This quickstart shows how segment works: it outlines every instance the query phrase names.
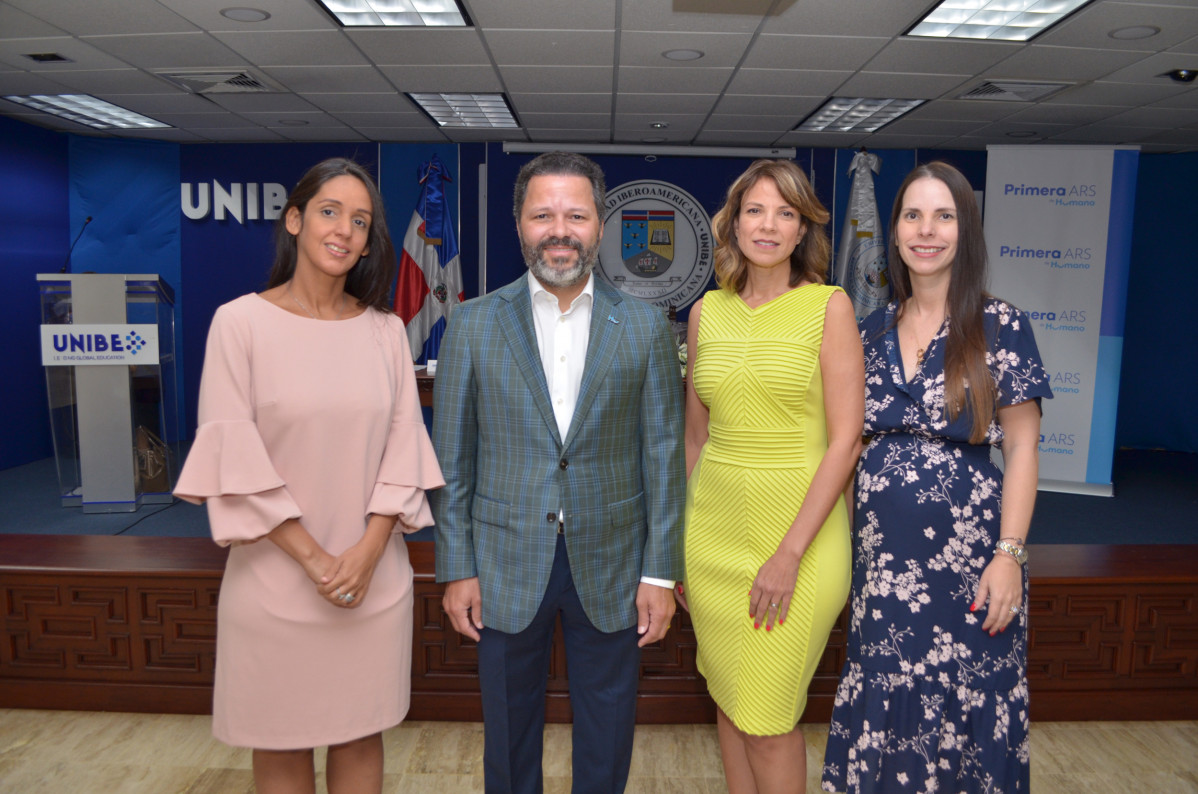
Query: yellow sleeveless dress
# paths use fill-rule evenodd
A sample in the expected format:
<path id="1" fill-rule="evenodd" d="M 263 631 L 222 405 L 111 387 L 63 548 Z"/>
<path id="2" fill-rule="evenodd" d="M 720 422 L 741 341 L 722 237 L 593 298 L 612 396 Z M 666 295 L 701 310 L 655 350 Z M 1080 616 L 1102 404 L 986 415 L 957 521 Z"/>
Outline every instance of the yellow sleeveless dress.
<path id="1" fill-rule="evenodd" d="M 833 626 L 846 601 L 850 586 L 851 552 L 847 515 L 842 496 L 804 555 L 786 621 L 772 630 L 756 629 L 749 613 L 749 592 L 760 566 L 774 553 L 794 519 L 828 444 L 819 358 L 827 300 L 839 288 L 807 284 L 752 310 L 731 291 L 714 290 L 703 297 L 694 372 L 695 391 L 709 410 L 709 436 L 689 481 L 686 511 L 686 591 L 698 645 L 697 664 L 716 703 L 740 730 L 756 735 L 775 735 L 792 731 L 806 706 L 807 689 Z"/>

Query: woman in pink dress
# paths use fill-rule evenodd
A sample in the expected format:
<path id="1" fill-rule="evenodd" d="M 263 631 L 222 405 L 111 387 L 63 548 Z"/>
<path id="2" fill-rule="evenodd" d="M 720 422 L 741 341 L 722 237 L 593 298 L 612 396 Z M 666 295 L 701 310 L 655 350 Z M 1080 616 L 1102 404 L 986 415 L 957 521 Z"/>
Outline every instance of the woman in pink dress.
<path id="1" fill-rule="evenodd" d="M 312 167 L 292 192 L 276 227 L 276 256 L 267 291 L 241 297 L 217 309 L 210 329 L 200 391 L 198 432 L 175 492 L 181 499 L 206 504 L 214 541 L 231 547 L 219 597 L 213 731 L 225 743 L 252 748 L 257 792 L 315 792 L 313 747 L 328 745 L 326 784 L 330 793 L 380 791 L 384 759 L 380 732 L 401 722 L 409 706 L 413 608 L 412 573 L 404 540 L 395 535 L 433 524 L 424 491 L 444 484 L 421 418 L 411 358 L 403 324 L 386 301 L 396 268 L 379 193 L 367 171 L 353 162 L 335 158 Z"/>

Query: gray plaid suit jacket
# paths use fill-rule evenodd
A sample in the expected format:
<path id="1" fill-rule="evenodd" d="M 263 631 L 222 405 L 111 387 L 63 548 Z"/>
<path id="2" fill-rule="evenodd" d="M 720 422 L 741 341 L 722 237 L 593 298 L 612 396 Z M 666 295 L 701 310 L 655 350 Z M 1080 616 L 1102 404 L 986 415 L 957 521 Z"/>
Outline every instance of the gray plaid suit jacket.
<path id="1" fill-rule="evenodd" d="M 567 551 L 577 591 L 590 621 L 605 633 L 630 628 L 636 624 L 635 597 L 641 575 L 669 580 L 682 578 L 682 529 L 685 488 L 682 387 L 675 344 L 664 312 L 622 294 L 596 278 L 587 354 L 576 408 L 566 439 L 560 439 L 537 346 L 527 276 L 455 309 L 443 338 L 435 381 L 433 442 L 448 485 L 430 493 L 435 519 L 437 581 L 480 578 L 483 625 L 512 634 L 529 626 L 544 596 L 555 552 L 558 510 L 564 510 Z"/>

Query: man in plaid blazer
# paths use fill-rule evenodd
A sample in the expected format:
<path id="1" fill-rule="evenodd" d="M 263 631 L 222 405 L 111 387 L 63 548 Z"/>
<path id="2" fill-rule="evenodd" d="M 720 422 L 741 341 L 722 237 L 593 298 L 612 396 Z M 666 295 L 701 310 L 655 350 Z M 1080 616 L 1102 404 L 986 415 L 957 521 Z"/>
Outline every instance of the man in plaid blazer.
<path id="1" fill-rule="evenodd" d="M 682 518 L 685 489 L 682 391 L 675 345 L 665 313 L 609 287 L 592 274 L 602 234 L 605 181 L 597 164 L 576 154 L 552 152 L 531 160 L 520 172 L 515 191 L 517 230 L 529 275 L 455 309 L 441 344 L 434 396 L 434 443 L 448 486 L 434 494 L 437 581 L 447 582 L 443 604 L 456 630 L 477 641 L 485 728 L 485 775 L 487 792 L 540 792 L 546 682 L 555 621 L 562 619 L 573 713 L 573 792 L 623 792 L 630 764 L 641 647 L 664 637 L 674 612 L 672 585 L 682 574 Z"/>

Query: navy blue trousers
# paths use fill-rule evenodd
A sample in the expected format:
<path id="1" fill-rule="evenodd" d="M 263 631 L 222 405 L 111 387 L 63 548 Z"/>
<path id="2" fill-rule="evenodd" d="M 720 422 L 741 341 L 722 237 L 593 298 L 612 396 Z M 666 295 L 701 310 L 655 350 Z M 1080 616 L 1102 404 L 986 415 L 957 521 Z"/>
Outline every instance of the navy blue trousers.
<path id="1" fill-rule="evenodd" d="M 640 652 L 636 627 L 612 633 L 599 631 L 586 616 L 575 589 L 567 557 L 564 536 L 559 536 L 550 581 L 537 614 L 528 628 L 514 635 L 487 628 L 482 629 L 478 649 L 485 740 L 485 789 L 488 794 L 540 794 L 543 790 L 542 761 L 546 690 L 555 623 L 560 614 L 563 631 L 573 719 L 573 794 L 618 794 L 625 789 L 630 765 L 635 718 Z"/>

